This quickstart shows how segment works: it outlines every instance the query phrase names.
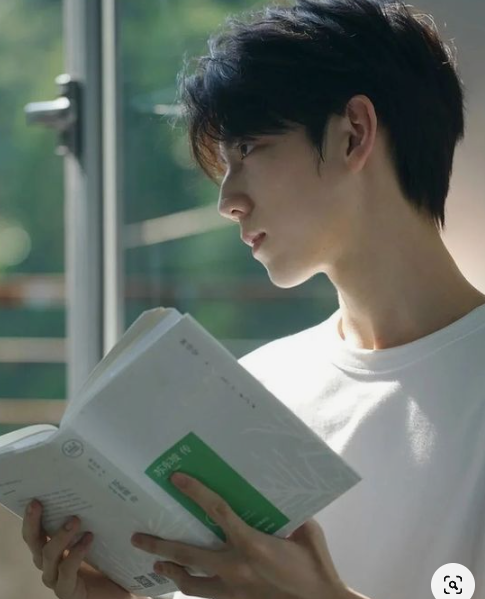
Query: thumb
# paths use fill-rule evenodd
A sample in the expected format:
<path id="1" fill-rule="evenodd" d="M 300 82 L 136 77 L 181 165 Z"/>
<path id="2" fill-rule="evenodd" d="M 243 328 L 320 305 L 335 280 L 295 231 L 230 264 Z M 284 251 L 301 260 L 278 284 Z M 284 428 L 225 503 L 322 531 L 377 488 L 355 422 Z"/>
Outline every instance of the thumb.
<path id="1" fill-rule="evenodd" d="M 303 543 L 308 542 L 308 539 L 313 537 L 318 531 L 322 532 L 320 526 L 316 520 L 312 518 L 306 521 L 299 527 L 288 536 L 287 539 L 299 544 Z"/>
<path id="2" fill-rule="evenodd" d="M 322 564 L 324 570 L 328 576 L 340 584 L 342 582 L 333 562 L 325 535 L 323 530 L 319 523 L 313 518 L 308 520 L 287 537 L 288 540 L 292 541 L 301 547 L 305 547 L 315 558 L 317 562 Z"/>

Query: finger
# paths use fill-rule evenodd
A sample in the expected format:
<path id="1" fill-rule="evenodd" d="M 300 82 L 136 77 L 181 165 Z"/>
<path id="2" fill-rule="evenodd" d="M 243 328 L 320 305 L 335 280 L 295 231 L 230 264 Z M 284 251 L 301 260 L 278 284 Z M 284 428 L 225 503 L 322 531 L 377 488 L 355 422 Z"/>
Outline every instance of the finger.
<path id="1" fill-rule="evenodd" d="M 149 553 L 161 556 L 166 559 L 181 565 L 200 569 L 209 575 L 221 574 L 228 562 L 228 556 L 224 549 L 210 549 L 202 548 L 176 541 L 167 541 L 151 535 L 143 534 L 137 534 L 132 536 L 132 544 L 136 547 Z"/>
<path id="2" fill-rule="evenodd" d="M 42 506 L 39 502 L 34 500 L 30 505 L 31 507 L 31 511 L 29 511 L 29 506 L 27 506 L 22 525 L 22 537 L 28 546 L 32 554 L 34 563 L 38 569 L 42 569 L 42 551 L 47 541 L 47 536 L 42 527 Z"/>
<path id="3" fill-rule="evenodd" d="M 218 577 L 210 577 L 192 576 L 181 566 L 170 562 L 166 562 L 161 566 L 157 566 L 155 570 L 158 573 L 170 578 L 184 595 L 214 599 L 221 599 L 229 596 L 227 587 L 223 581 Z"/>
<path id="4" fill-rule="evenodd" d="M 63 557 L 65 551 L 77 532 L 81 521 L 76 516 L 68 519 L 64 525 L 43 548 L 42 556 L 43 562 L 43 569 L 42 582 L 49 588 L 54 588 L 57 582 L 59 564 Z"/>
<path id="5" fill-rule="evenodd" d="M 177 483 L 179 476 L 173 476 L 169 479 L 177 488 L 199 505 L 214 522 L 222 528 L 228 540 L 233 544 L 244 550 L 252 548 L 256 537 L 263 534 L 250 526 L 234 512 L 228 503 L 219 495 L 210 489 L 198 480 L 188 475 L 183 474 L 184 483 Z"/>
<path id="6" fill-rule="evenodd" d="M 56 589 L 56 594 L 60 597 L 73 595 L 78 582 L 78 571 L 92 544 L 93 537 L 92 533 L 85 533 L 81 538 L 71 549 L 68 556 L 60 564 L 58 570 L 58 575 Z"/>

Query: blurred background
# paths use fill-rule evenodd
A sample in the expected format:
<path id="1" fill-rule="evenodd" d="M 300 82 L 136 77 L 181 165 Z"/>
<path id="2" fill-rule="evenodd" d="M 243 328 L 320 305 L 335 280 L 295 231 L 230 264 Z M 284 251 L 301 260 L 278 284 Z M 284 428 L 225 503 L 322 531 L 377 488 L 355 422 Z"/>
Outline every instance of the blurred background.
<path id="1" fill-rule="evenodd" d="M 158 306 L 173 306 L 192 315 L 238 358 L 266 342 L 322 322 L 338 307 L 336 291 L 323 274 L 294 289 L 279 289 L 271 285 L 262 264 L 252 258 L 250 248 L 240 242 L 239 229 L 217 213 L 218 190 L 192 164 L 184 130 L 169 123 L 178 108 L 175 102 L 176 78 L 184 57 L 205 53 L 207 36 L 229 15 L 264 5 L 263 1 L 239 0 L 1 0 L 0 15 L 0 435 L 35 423 L 58 424 L 67 403 L 99 360 L 143 310 Z M 457 45 L 459 70 L 467 91 L 467 127 L 465 141 L 457 148 L 444 239 L 462 271 L 476 287 L 485 292 L 485 170 L 485 92 L 484 41 L 485 5 L 477 0 L 436 0 L 418 3 L 423 12 L 431 12 L 443 36 Z M 20 520 L 0 507 L 0 596 L 5 599 L 54 598 L 54 594 L 44 587 L 20 536 Z"/>

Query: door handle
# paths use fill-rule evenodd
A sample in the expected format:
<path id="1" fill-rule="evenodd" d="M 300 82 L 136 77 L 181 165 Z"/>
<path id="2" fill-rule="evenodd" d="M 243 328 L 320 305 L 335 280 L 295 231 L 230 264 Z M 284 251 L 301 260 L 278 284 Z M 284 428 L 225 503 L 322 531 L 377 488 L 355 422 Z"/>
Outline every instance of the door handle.
<path id="1" fill-rule="evenodd" d="M 69 74 L 61 74 L 55 79 L 59 92 L 57 99 L 50 101 L 32 102 L 27 104 L 24 109 L 28 125 L 37 124 L 54 129 L 58 132 L 59 141 L 56 150 L 56 154 L 65 155 L 68 151 L 80 157 L 81 145 L 80 132 L 80 107 L 81 96 L 79 82 L 72 80 Z"/>

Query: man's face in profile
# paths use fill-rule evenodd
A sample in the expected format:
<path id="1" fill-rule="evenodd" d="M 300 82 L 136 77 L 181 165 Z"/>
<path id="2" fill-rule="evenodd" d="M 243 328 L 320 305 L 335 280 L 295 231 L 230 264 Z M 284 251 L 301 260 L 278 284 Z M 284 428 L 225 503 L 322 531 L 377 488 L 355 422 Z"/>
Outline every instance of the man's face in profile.
<path id="1" fill-rule="evenodd" d="M 338 154 L 332 146 L 340 145 L 339 151 L 344 152 L 342 130 L 338 131 L 340 116 L 330 120 L 324 154 L 326 162 L 318 164 L 318 153 L 309 140 L 303 127 L 278 135 L 265 135 L 231 148 L 224 144 L 220 144 L 220 156 L 227 166 L 220 190 L 219 211 L 221 215 L 239 222 L 242 233 L 253 234 L 264 231 L 267 235 L 254 255 L 266 268 L 272 283 L 285 289 L 301 284 L 334 262 L 342 245 L 351 238 L 352 214 L 356 209 L 351 188 L 352 180 Z"/>

